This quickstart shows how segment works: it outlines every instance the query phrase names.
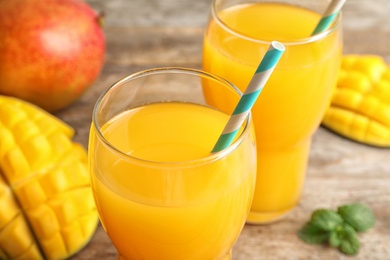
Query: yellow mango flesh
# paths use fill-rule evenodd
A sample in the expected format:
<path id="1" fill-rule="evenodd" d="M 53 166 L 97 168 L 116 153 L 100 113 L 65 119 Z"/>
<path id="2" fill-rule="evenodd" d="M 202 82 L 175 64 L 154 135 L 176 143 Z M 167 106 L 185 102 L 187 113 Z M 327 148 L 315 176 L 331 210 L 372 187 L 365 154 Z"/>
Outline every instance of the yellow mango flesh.
<path id="1" fill-rule="evenodd" d="M 327 110 L 322 122 L 322 125 L 343 136 L 355 141 L 378 147 L 390 147 L 390 68 L 384 61 L 382 57 L 374 55 L 345 55 L 342 60 L 342 64 L 336 88 L 334 91 L 331 104 Z"/>
<path id="2" fill-rule="evenodd" d="M 79 144 L 71 141 L 75 131 L 69 126 L 52 115 L 26 102 L 10 97 L 0 96 L 0 259 L 65 259 L 80 250 L 92 238 L 97 226 L 98 218 L 90 186 L 90 181 L 87 166 L 87 157 L 85 149 Z"/>

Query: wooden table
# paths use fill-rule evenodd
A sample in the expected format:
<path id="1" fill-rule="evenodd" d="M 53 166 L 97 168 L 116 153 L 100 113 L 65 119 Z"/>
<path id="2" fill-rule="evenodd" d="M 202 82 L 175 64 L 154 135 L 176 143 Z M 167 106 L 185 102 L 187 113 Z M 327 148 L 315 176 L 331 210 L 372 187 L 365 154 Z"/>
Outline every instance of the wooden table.
<path id="1" fill-rule="evenodd" d="M 375 227 L 360 236 L 361 244 L 361 251 L 354 259 L 390 259 L 390 149 L 379 149 L 358 144 L 338 136 L 320 127 L 315 134 L 311 151 L 306 183 L 301 202 L 283 221 L 264 226 L 246 225 L 234 248 L 233 260 L 267 259 L 350 259 L 334 249 L 323 246 L 314 246 L 303 243 L 297 237 L 296 232 L 307 220 L 313 210 L 320 207 L 335 208 L 339 205 L 357 201 L 368 204 L 375 213 L 377 220 Z M 201 68 L 201 58 L 203 30 L 209 14 L 210 0 L 91 0 L 87 1 L 97 10 L 104 10 L 106 14 L 106 22 L 104 26 L 107 42 L 107 52 L 105 66 L 99 79 L 79 101 L 56 115 L 77 129 L 75 140 L 87 146 L 89 126 L 93 106 L 97 98 L 103 90 L 124 76 L 143 69 L 160 66 L 179 66 Z M 344 7 L 344 53 L 376 54 L 381 55 L 390 63 L 390 0 L 349 0 Z M 116 259 L 116 251 L 100 225 L 90 244 L 71 259 Z"/>

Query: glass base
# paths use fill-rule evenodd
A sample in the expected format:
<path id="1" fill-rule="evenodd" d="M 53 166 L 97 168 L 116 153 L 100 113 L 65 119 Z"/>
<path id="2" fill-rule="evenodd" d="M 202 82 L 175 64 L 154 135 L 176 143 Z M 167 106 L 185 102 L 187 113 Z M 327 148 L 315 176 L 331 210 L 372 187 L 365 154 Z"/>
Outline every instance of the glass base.
<path id="1" fill-rule="evenodd" d="M 293 207 L 285 209 L 276 211 L 266 212 L 261 212 L 251 211 L 248 216 L 246 222 L 246 223 L 251 224 L 258 224 L 256 225 L 264 224 L 268 224 L 276 222 L 281 220 L 287 215 L 295 208 Z"/>
<path id="2" fill-rule="evenodd" d="M 220 260 L 232 260 L 232 250 L 230 250 L 228 254 L 225 256 L 219 259 Z M 127 259 L 118 254 L 118 260 L 127 260 Z"/>

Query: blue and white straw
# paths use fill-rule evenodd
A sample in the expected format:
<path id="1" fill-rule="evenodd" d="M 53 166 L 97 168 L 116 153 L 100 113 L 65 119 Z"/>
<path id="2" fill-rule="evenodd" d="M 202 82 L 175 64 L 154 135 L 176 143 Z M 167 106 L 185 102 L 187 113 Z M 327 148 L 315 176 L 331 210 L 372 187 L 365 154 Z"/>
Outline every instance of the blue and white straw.
<path id="1" fill-rule="evenodd" d="M 242 124 L 247 116 L 262 90 L 265 84 L 272 73 L 275 67 L 283 53 L 285 49 L 284 45 L 278 42 L 273 41 L 270 45 L 255 73 L 245 91 L 234 110 L 212 151 L 214 153 L 222 150 L 228 147 L 233 141 L 236 135 Z"/>
<path id="2" fill-rule="evenodd" d="M 315 35 L 326 30 L 328 28 L 335 18 L 339 13 L 346 0 L 332 0 L 322 16 L 322 17 L 311 35 Z"/>

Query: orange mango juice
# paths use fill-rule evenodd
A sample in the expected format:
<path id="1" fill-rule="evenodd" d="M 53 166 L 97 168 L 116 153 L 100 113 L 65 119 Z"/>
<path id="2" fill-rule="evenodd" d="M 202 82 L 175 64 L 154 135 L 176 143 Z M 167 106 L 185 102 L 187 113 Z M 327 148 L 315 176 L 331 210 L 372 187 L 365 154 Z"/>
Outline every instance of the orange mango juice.
<path id="1" fill-rule="evenodd" d="M 258 170 L 254 199 L 248 221 L 252 223 L 264 223 L 274 221 L 290 211 L 299 201 L 303 187 L 311 140 L 312 135 L 319 125 L 326 108 L 329 104 L 332 90 L 335 85 L 342 49 L 341 31 L 335 30 L 316 38 L 310 36 L 321 16 L 317 13 L 306 9 L 290 5 L 270 3 L 236 5 L 220 11 L 218 15 L 226 27 L 221 26 L 215 19 L 211 19 L 205 33 L 203 59 L 203 69 L 228 80 L 244 91 L 272 40 L 280 41 L 285 45 L 286 50 L 252 110 L 255 127 L 257 144 Z"/>
<path id="2" fill-rule="evenodd" d="M 223 157 L 216 155 L 209 160 L 210 152 L 228 119 L 228 115 L 208 107 L 193 104 L 168 102 L 151 104 L 126 111 L 111 119 L 100 129 L 105 139 L 116 149 L 108 149 L 107 144 L 98 140 L 95 129 L 91 128 L 89 153 L 91 157 L 92 185 L 101 221 L 107 233 L 124 259 L 198 259 L 229 259 L 229 252 L 242 228 L 249 212 L 254 189 L 256 170 L 256 161 L 254 139 L 254 130 L 245 137 L 229 155 Z"/>

